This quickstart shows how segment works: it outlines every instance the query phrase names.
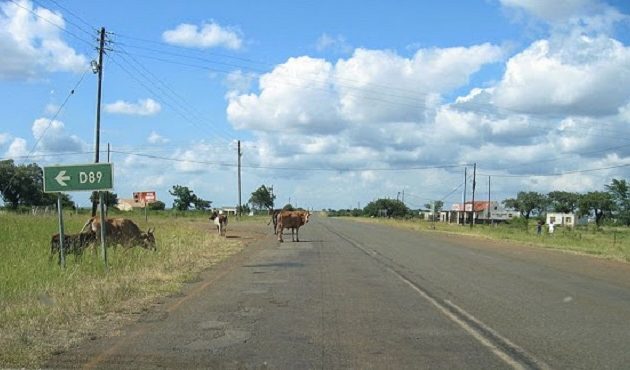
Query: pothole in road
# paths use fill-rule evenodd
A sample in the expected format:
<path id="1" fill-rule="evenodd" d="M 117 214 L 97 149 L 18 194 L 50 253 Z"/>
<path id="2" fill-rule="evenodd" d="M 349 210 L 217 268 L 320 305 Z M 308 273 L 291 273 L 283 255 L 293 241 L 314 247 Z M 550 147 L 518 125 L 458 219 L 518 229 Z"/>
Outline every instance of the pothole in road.
<path id="1" fill-rule="evenodd" d="M 232 329 L 225 329 L 224 335 L 210 339 L 198 339 L 184 346 L 185 348 L 191 350 L 207 350 L 214 351 L 238 344 L 247 342 L 251 337 L 251 333 L 248 331 Z"/>

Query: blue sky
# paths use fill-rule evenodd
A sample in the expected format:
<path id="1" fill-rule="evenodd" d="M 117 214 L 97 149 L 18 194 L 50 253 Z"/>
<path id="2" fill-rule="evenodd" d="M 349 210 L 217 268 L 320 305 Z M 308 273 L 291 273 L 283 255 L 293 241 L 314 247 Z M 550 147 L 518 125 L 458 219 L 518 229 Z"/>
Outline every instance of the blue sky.
<path id="1" fill-rule="evenodd" d="M 416 208 L 432 200 L 443 200 L 448 204 L 461 200 L 464 166 L 477 163 L 482 189 L 491 175 L 496 200 L 515 196 L 517 191 L 600 190 L 613 178 L 628 178 L 630 162 L 630 4 L 625 1 L 567 0 L 398 1 L 229 2 L 0 0 L 0 99 L 6 103 L 0 105 L 0 158 L 43 165 L 93 162 L 96 78 L 89 70 L 89 61 L 95 58 L 96 30 L 102 26 L 109 32 L 104 71 L 101 150 L 110 142 L 115 170 L 115 192 L 127 199 L 133 191 L 154 190 L 169 206 L 173 200 L 167 192 L 174 184 L 186 185 L 218 207 L 236 204 L 236 139 L 243 143 L 243 200 L 261 184 L 273 185 L 281 205 L 289 201 L 314 209 L 354 207 L 380 197 L 396 197 L 404 188 L 409 205 Z M 86 206 L 88 193 L 72 193 L 74 200 Z"/>

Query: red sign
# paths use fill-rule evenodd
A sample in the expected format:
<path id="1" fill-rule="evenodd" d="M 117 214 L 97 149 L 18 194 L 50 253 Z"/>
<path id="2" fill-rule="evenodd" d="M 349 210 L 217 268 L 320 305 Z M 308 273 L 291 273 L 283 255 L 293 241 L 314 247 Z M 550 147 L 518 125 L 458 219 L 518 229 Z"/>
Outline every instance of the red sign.
<path id="1" fill-rule="evenodd" d="M 133 195 L 134 201 L 138 202 L 142 202 L 151 203 L 156 201 L 157 199 L 156 192 L 152 191 L 148 192 L 134 192 Z"/>

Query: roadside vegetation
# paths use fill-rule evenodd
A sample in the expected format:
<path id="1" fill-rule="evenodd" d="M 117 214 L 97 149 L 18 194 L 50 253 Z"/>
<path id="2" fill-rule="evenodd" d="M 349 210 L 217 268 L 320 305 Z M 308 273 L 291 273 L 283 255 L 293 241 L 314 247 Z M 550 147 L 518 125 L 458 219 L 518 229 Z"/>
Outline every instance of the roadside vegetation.
<path id="1" fill-rule="evenodd" d="M 630 229 L 626 227 L 614 226 L 597 227 L 593 225 L 578 226 L 574 228 L 558 227 L 553 234 L 544 233 L 537 235 L 534 225 L 529 225 L 523 220 L 518 220 L 510 224 L 497 224 L 493 225 L 477 224 L 472 228 L 468 225 L 461 225 L 427 221 L 418 219 L 394 219 L 357 217 L 357 221 L 384 224 L 396 227 L 424 232 L 437 232 L 459 234 L 508 241 L 540 247 L 594 255 L 619 261 L 630 262 Z"/>
<path id="2" fill-rule="evenodd" d="M 0 214 L 0 367 L 36 367 L 52 353 L 85 339 L 116 331 L 123 319 L 142 312 L 157 297 L 169 295 L 181 289 L 183 283 L 192 279 L 202 270 L 219 262 L 242 249 L 242 243 L 235 239 L 219 238 L 211 227 L 205 213 L 149 212 L 149 222 L 145 224 L 144 215 L 141 211 L 130 217 L 145 231 L 149 226 L 156 228 L 157 253 L 137 247 L 127 250 L 121 247 L 108 249 L 109 270 L 105 269 L 99 252 L 88 249 L 80 259 L 68 256 L 65 270 L 61 269 L 55 257 L 49 259 L 50 238 L 58 229 L 56 214 L 36 216 L 5 211 Z M 90 215 L 64 212 L 66 232 L 73 233 L 79 231 Z"/>

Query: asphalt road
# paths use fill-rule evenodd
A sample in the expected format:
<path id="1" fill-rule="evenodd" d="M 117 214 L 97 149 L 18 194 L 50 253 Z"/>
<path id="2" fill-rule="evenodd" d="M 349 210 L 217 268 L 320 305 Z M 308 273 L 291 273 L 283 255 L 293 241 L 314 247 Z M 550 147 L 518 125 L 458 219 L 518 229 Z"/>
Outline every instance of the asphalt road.
<path id="1" fill-rule="evenodd" d="M 300 231 L 301 243 L 276 242 L 271 234 L 220 266 L 202 274 L 200 281 L 187 287 L 182 295 L 162 300 L 136 323 L 125 328 L 120 336 L 93 340 L 51 359 L 47 366 L 55 368 L 114 368 L 331 369 L 344 368 L 367 369 L 503 369 L 518 368 L 597 369 L 630 369 L 630 265 L 595 258 L 441 234 L 423 234 L 349 221 L 316 217 Z"/>

